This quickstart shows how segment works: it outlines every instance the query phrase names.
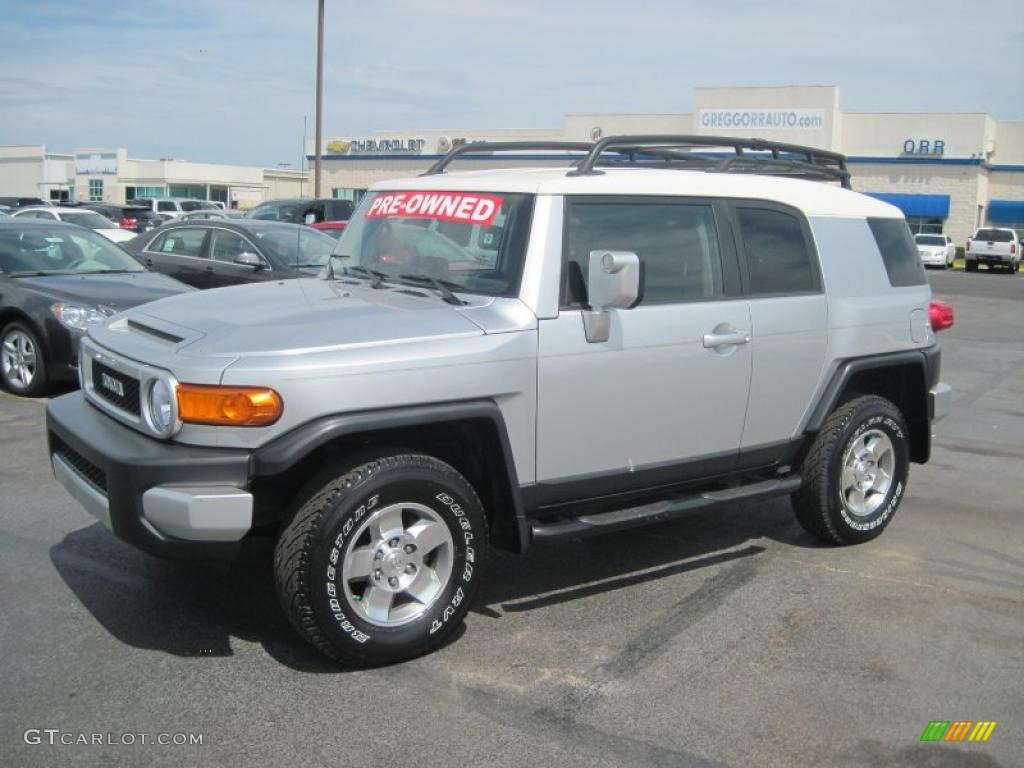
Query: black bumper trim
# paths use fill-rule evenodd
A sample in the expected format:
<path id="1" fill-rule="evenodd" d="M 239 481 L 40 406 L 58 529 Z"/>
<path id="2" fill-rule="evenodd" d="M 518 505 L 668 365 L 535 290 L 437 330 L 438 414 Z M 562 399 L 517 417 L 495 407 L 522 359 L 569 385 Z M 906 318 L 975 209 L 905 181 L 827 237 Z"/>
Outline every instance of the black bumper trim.
<path id="1" fill-rule="evenodd" d="M 159 485 L 229 485 L 244 489 L 248 487 L 250 453 L 242 450 L 196 447 L 158 441 L 141 434 L 113 420 L 88 403 L 80 391 L 53 399 L 47 407 L 47 428 L 50 455 L 65 448 L 73 451 L 80 459 L 104 473 L 112 528 L 116 536 L 142 550 L 161 557 L 217 560 L 232 559 L 239 554 L 240 542 L 196 542 L 170 538 L 156 531 L 143 517 L 142 496 L 146 490 Z"/>

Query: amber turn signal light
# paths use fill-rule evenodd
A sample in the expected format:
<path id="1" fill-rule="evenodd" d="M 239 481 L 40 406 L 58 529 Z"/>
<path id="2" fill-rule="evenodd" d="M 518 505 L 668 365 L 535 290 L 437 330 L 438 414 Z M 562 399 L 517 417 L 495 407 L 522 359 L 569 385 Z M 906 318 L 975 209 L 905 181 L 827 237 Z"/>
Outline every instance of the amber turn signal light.
<path id="1" fill-rule="evenodd" d="M 179 418 L 183 423 L 230 426 L 264 426 L 277 422 L 283 411 L 283 403 L 278 393 L 270 388 L 186 384 L 181 383 L 177 388 Z"/>

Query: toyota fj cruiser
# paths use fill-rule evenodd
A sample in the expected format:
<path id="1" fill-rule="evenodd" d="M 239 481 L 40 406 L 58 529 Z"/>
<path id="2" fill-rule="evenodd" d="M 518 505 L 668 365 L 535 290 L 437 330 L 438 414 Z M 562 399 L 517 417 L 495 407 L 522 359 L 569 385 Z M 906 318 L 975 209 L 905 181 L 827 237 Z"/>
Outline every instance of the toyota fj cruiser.
<path id="1" fill-rule="evenodd" d="M 464 144 L 422 176 L 378 184 L 364 198 L 320 278 L 263 283 L 169 298 L 120 314 L 91 329 L 81 348 L 80 391 L 54 399 L 48 406 L 49 449 L 56 479 L 121 539 L 158 556 L 230 559 L 251 542 L 274 540 L 277 594 L 291 623 L 316 649 L 345 664 L 381 664 L 428 652 L 449 637 L 469 608 L 492 546 L 521 552 L 536 540 L 618 531 L 729 502 L 789 495 L 799 524 L 824 542 L 849 545 L 873 539 L 889 524 L 906 492 L 909 464 L 929 460 L 931 423 L 948 409 L 950 389 L 940 382 L 936 330 L 952 323 L 951 311 L 934 303 L 912 237 L 898 209 L 850 190 L 844 157 L 815 149 L 750 140 L 684 136 L 607 137 L 595 143 Z M 508 150 L 536 159 L 555 151 L 569 166 L 447 173 L 452 160 Z"/>

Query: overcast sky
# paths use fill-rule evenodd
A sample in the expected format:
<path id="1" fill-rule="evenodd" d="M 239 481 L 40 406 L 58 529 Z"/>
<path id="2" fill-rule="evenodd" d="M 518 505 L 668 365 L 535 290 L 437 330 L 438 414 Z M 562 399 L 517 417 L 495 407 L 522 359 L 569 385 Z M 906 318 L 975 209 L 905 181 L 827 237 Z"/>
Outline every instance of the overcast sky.
<path id="1" fill-rule="evenodd" d="M 843 111 L 982 111 L 1001 119 L 1024 119 L 1024 20 L 1018 0 L 789 2 L 656 0 L 606 1 L 327 0 L 325 40 L 324 136 L 361 135 L 384 129 L 559 127 L 565 114 L 584 112 L 689 112 L 695 86 L 838 84 Z M 126 147 L 132 157 L 178 156 L 191 160 L 273 166 L 283 161 L 299 165 L 304 115 L 312 136 L 314 119 L 316 0 L 77 0 L 0 0 L 0 144 L 45 144 L 53 152 L 88 146 Z"/>

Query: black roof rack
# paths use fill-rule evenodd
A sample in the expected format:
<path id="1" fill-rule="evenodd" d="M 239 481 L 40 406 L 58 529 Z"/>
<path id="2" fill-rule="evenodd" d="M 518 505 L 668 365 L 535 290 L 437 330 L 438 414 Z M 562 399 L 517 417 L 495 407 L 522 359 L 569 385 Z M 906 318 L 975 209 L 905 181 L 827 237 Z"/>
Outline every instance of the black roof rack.
<path id="1" fill-rule="evenodd" d="M 815 148 L 760 139 L 696 135 L 663 135 L 629 136 L 607 136 L 593 144 L 588 155 L 570 175 L 587 175 L 599 173 L 595 166 L 605 153 L 614 152 L 628 157 L 627 165 L 650 165 L 651 161 L 693 167 L 712 172 L 739 172 L 778 175 L 817 180 L 839 181 L 844 188 L 851 188 L 845 155 Z M 732 149 L 732 155 L 721 156 L 717 153 L 693 152 L 694 149 Z"/>
<path id="2" fill-rule="evenodd" d="M 466 143 L 454 147 L 443 157 L 436 162 L 426 171 L 422 175 L 426 176 L 440 174 L 458 157 L 475 153 L 484 158 L 495 152 L 519 152 L 533 150 L 542 151 L 571 151 L 583 153 L 589 153 L 595 145 L 589 142 L 549 141 L 514 141 L 512 142 L 484 142 Z"/>
<path id="3" fill-rule="evenodd" d="M 454 148 L 426 171 L 424 175 L 440 174 L 458 157 L 476 153 L 483 158 L 498 152 L 520 152 L 526 150 L 557 150 L 587 153 L 567 175 L 576 176 L 600 174 L 597 165 L 612 167 L 646 167 L 695 169 L 710 172 L 752 173 L 824 181 L 839 181 L 844 188 L 851 188 L 846 159 L 842 154 L 810 147 L 758 139 L 696 135 L 623 135 L 605 137 L 594 143 L 547 141 L 499 142 L 467 143 Z"/>

